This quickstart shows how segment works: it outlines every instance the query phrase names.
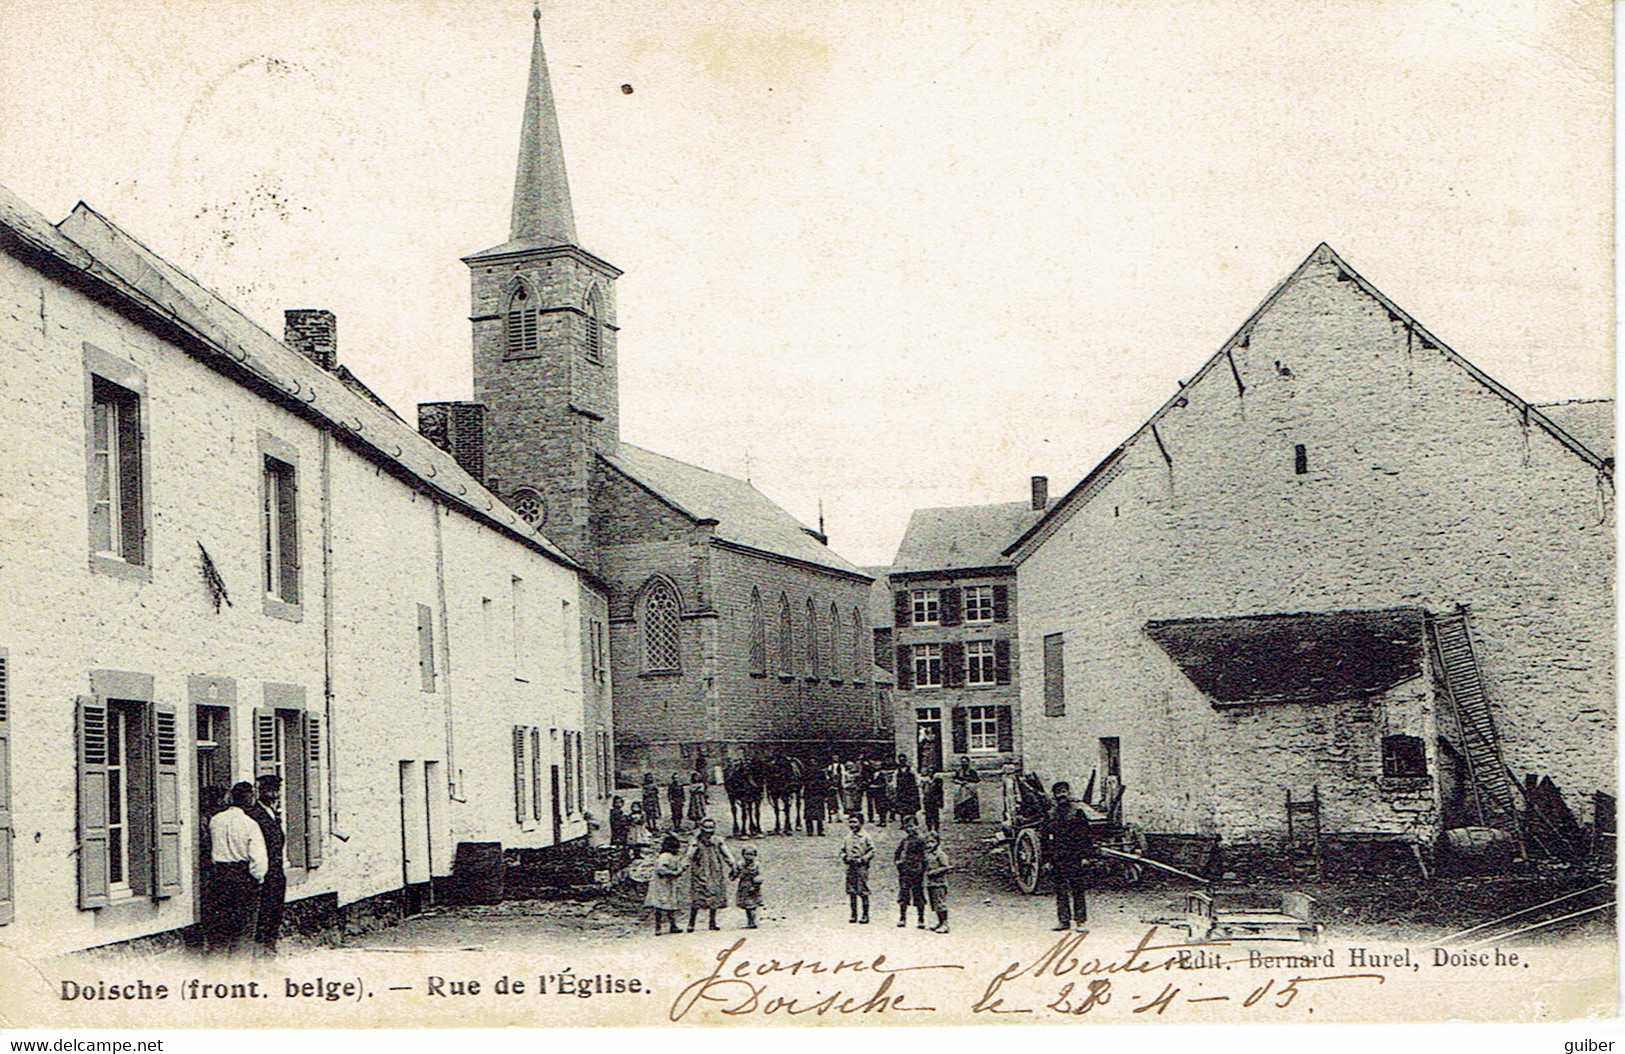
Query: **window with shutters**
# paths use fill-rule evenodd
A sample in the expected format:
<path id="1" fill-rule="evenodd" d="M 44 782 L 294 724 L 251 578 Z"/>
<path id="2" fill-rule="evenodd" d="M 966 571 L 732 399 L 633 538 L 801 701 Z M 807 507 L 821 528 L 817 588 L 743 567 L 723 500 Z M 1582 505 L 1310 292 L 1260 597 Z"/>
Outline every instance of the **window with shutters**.
<path id="1" fill-rule="evenodd" d="M 585 813 L 585 800 L 584 733 L 577 730 L 574 734 L 575 742 L 575 769 L 576 809 L 577 813 Z"/>
<path id="2" fill-rule="evenodd" d="M 819 641 L 820 634 L 815 603 L 810 596 L 805 603 L 806 633 L 806 674 L 809 680 L 817 680 L 822 674 L 821 652 Z"/>
<path id="3" fill-rule="evenodd" d="M 754 676 L 766 676 L 767 653 L 765 618 L 762 599 L 759 588 L 753 588 L 750 601 L 750 610 L 748 672 Z"/>
<path id="4" fill-rule="evenodd" d="M 300 583 L 296 468 L 288 461 L 268 454 L 263 457 L 262 508 L 263 587 L 267 598 L 277 604 L 295 606 L 300 603 Z M 284 610 L 270 604 L 266 613 L 277 614 Z"/>
<path id="5" fill-rule="evenodd" d="M 869 676 L 868 650 L 864 639 L 868 634 L 861 610 L 854 607 L 852 614 L 853 635 L 852 642 L 852 658 L 853 666 L 852 681 L 859 684 L 868 682 Z"/>
<path id="6" fill-rule="evenodd" d="M 266 684 L 267 705 L 254 711 L 254 765 L 256 778 L 273 774 L 281 779 L 282 820 L 286 837 L 285 852 L 288 864 L 297 868 L 317 868 L 323 859 L 325 830 L 323 802 L 324 743 L 320 715 L 303 708 L 304 691 L 300 686 Z"/>
<path id="7" fill-rule="evenodd" d="M 1065 716 L 1064 643 L 1063 633 L 1046 634 L 1043 640 L 1044 715 L 1048 717 Z"/>
<path id="8" fill-rule="evenodd" d="M 675 589 L 663 578 L 653 578 L 647 586 L 644 595 L 643 629 L 644 645 L 644 667 L 647 672 L 672 672 L 680 669 L 680 608 Z"/>
<path id="9" fill-rule="evenodd" d="M 938 590 L 911 590 L 912 614 L 911 621 L 913 625 L 937 625 L 940 620 L 940 595 Z"/>
<path id="10" fill-rule="evenodd" d="M 530 794 L 529 798 L 530 816 L 531 821 L 540 821 L 542 814 L 542 804 L 544 800 L 544 793 L 542 788 L 543 770 L 542 739 L 540 727 L 531 727 L 530 732 Z"/>
<path id="11" fill-rule="evenodd" d="M 997 753 L 999 749 L 999 710 L 1004 709 L 997 706 L 971 706 L 966 709 L 967 752 L 973 754 L 988 754 Z"/>
<path id="12" fill-rule="evenodd" d="M 941 644 L 919 644 L 912 647 L 913 685 L 918 688 L 937 687 L 943 686 L 943 649 Z"/>
<path id="13" fill-rule="evenodd" d="M 988 623 L 994 621 L 994 598 L 993 587 L 989 585 L 966 587 L 963 592 L 963 621 L 968 624 Z"/>
<path id="14" fill-rule="evenodd" d="M 584 305 L 585 347 L 585 356 L 589 362 L 601 364 L 603 360 L 603 328 L 600 294 L 596 287 L 589 292 Z"/>
<path id="15" fill-rule="evenodd" d="M 786 594 L 781 593 L 779 604 L 779 625 L 778 644 L 779 672 L 781 677 L 794 677 L 794 628 L 790 603 Z"/>
<path id="16" fill-rule="evenodd" d="M 994 685 L 996 681 L 994 641 L 989 640 L 970 641 L 965 644 L 966 680 L 967 686 L 985 687 Z"/>
<path id="17" fill-rule="evenodd" d="M 0 926 L 14 921 L 15 909 L 13 858 L 13 824 L 11 816 L 10 773 L 10 726 L 9 655 L 5 649 L 0 648 Z"/>
<path id="18" fill-rule="evenodd" d="M 136 897 L 167 898 L 181 892 L 181 839 L 179 779 L 180 730 L 175 707 L 147 700 L 97 695 L 80 697 L 78 708 L 78 808 L 80 907 L 100 909 L 120 900 Z M 113 674 L 120 687 L 150 694 L 151 677 Z"/>
<path id="19" fill-rule="evenodd" d="M 139 727 L 140 704 L 122 700 L 111 700 L 107 706 L 104 744 L 107 799 L 108 885 L 112 895 L 130 892 L 130 865 L 132 853 L 132 835 L 139 837 L 142 824 L 131 824 L 133 806 L 139 807 L 139 797 L 131 795 L 131 776 L 140 770 L 135 763 L 138 749 L 134 734 Z"/>
<path id="20" fill-rule="evenodd" d="M 507 358 L 522 358 L 533 357 L 539 354 L 539 329 L 538 304 L 525 283 L 518 283 L 510 295 L 505 318 L 505 353 Z"/>
<path id="21" fill-rule="evenodd" d="M 532 811 L 529 800 L 529 781 L 528 744 L 529 729 L 525 726 L 512 726 L 512 754 L 514 786 L 515 821 L 523 826 L 532 818 Z"/>
<path id="22" fill-rule="evenodd" d="M 563 802 L 567 815 L 573 816 L 576 811 L 574 748 L 575 749 L 574 733 L 566 729 L 563 734 Z"/>
<path id="23" fill-rule="evenodd" d="M 146 566 L 145 521 L 145 487 L 142 445 L 141 398 L 137 392 L 93 374 L 90 428 L 90 547 L 94 558 L 134 566 Z M 93 569 L 113 570 L 93 561 Z"/>
<path id="24" fill-rule="evenodd" d="M 834 681 L 841 681 L 845 679 L 844 665 L 846 653 L 843 638 L 843 627 L 840 613 L 837 606 L 832 602 L 829 613 L 829 678 Z"/>

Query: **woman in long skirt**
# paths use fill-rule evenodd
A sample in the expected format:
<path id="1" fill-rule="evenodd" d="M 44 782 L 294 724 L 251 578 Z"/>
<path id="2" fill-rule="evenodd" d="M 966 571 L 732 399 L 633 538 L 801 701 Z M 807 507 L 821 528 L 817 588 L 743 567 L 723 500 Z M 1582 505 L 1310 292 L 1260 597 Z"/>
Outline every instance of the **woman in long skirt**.
<path id="1" fill-rule="evenodd" d="M 978 822 L 980 817 L 979 795 L 977 785 L 981 779 L 972 767 L 969 757 L 962 755 L 952 777 L 955 785 L 954 814 L 955 821 L 961 823 Z"/>

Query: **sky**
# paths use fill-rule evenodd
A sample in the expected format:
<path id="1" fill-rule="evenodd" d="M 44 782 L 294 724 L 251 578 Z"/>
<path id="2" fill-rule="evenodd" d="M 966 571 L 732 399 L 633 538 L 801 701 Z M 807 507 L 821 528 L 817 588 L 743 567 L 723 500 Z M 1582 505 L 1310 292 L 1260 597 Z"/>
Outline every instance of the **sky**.
<path id="1" fill-rule="evenodd" d="M 833 549 L 859 565 L 889 564 L 913 508 L 1025 499 L 1031 474 L 1067 490 L 1187 379 L 1321 240 L 1457 351 L 1533 402 L 1613 395 L 1611 8 L 1602 2 L 942 0 L 544 0 L 542 24 L 582 246 L 626 271 L 617 284 L 622 438 L 670 456 L 744 477 L 809 525 L 823 512 Z M 530 0 L 0 0 L 0 182 L 55 220 L 83 199 L 280 336 L 285 307 L 327 307 L 338 313 L 340 358 L 411 422 L 418 402 L 471 397 L 467 255 L 506 240 L 532 23 Z"/>

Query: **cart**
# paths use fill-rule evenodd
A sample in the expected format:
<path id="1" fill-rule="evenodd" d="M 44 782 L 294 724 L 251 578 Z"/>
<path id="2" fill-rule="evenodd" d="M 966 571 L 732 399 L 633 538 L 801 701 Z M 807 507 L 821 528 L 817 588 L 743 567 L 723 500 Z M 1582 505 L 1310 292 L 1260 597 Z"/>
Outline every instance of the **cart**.
<path id="1" fill-rule="evenodd" d="M 1013 814 L 1002 824 L 998 833 L 989 839 L 990 852 L 1004 856 L 1011 875 L 1019 889 L 1026 894 L 1036 894 L 1052 862 L 1046 858 L 1044 831 L 1052 810 L 1052 802 L 1040 777 L 1027 772 L 1016 779 L 1017 797 Z M 1078 806 L 1088 820 L 1092 837 L 1102 858 L 1101 862 L 1115 883 L 1131 886 L 1143 879 L 1143 865 L 1162 866 L 1143 857 L 1143 847 L 1133 832 L 1121 823 L 1121 791 L 1120 786 L 1109 802 L 1103 802 L 1104 810 L 1085 801 Z M 1084 798 L 1092 797 L 1094 783 L 1092 778 Z"/>

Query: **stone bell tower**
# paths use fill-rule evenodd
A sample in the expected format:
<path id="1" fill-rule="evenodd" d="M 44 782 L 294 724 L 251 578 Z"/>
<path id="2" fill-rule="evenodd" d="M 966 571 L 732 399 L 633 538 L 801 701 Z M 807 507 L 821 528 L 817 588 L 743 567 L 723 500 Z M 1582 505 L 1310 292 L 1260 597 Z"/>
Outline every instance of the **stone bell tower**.
<path id="1" fill-rule="evenodd" d="M 618 440 L 617 332 L 614 282 L 622 271 L 579 247 L 557 119 L 542 43 L 537 8 L 508 242 L 464 258 L 471 274 L 474 399 L 486 406 L 485 459 L 488 486 L 559 546 L 589 568 L 597 566 L 590 545 L 589 503 L 594 459 L 598 451 L 613 452 Z"/>

